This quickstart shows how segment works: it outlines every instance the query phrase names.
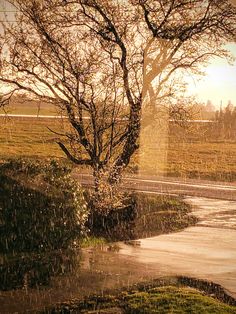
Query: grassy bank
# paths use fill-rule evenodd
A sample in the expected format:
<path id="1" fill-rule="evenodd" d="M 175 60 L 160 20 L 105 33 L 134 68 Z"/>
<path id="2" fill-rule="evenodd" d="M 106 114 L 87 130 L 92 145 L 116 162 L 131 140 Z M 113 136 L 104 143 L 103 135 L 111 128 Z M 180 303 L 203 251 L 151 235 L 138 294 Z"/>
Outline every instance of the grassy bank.
<path id="1" fill-rule="evenodd" d="M 191 214 L 191 206 L 185 202 L 181 197 L 164 195 L 152 194 L 141 192 L 123 193 L 123 206 L 112 209 L 105 215 L 97 211 L 92 209 L 87 224 L 88 229 L 90 230 L 89 235 L 96 238 L 104 238 L 110 241 L 119 241 L 132 240 L 154 236 L 182 230 L 187 227 L 193 225 L 197 222 L 197 218 Z M 90 209 L 90 195 L 89 190 L 86 190 L 85 197 Z"/>
<path id="2" fill-rule="evenodd" d="M 201 290 L 181 284 L 179 278 L 168 278 L 134 286 L 131 288 L 118 291 L 108 292 L 102 295 L 95 295 L 83 300 L 77 300 L 59 305 L 58 307 L 46 311 L 43 313 L 83 313 L 96 314 L 100 313 L 107 314 L 150 314 L 191 313 L 198 314 L 202 313 L 207 314 L 231 314 L 236 313 L 236 307 L 231 305 L 226 304 L 220 301 L 214 293 L 209 296 L 207 291 Z M 212 290 L 220 288 L 212 283 Z M 205 282 L 207 289 L 208 283 Z M 215 295 L 214 299 L 212 295 Z"/>
<path id="3" fill-rule="evenodd" d="M 162 195 L 140 193 L 135 195 L 137 204 L 137 213 L 136 221 L 134 229 L 135 237 L 142 238 L 149 237 L 161 234 L 182 230 L 190 225 L 194 225 L 197 221 L 195 217 L 191 215 L 191 206 L 187 204 L 179 197 L 177 197 Z"/>
<path id="4" fill-rule="evenodd" d="M 236 181 L 236 141 L 219 141 L 207 140 L 201 137 L 193 139 L 188 134 L 182 137 L 176 136 L 172 134 L 169 139 L 167 158 L 167 162 L 165 172 L 168 176 L 185 177 L 224 181 Z M 68 129 L 69 127 L 65 120 L 30 118 L 0 118 L 0 158 L 19 157 L 49 158 L 53 157 L 64 158 L 64 155 L 56 143 L 59 135 L 52 133 L 48 128 L 60 133 Z M 137 153 L 133 158 L 129 169 L 137 171 L 139 158 Z M 145 168 L 153 174 L 152 164 L 148 163 Z"/>

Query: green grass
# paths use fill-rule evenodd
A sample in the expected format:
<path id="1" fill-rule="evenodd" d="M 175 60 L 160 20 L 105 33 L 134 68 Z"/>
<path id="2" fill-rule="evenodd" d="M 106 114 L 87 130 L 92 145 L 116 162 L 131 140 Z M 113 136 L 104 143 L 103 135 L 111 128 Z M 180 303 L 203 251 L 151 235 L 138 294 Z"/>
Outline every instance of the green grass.
<path id="1" fill-rule="evenodd" d="M 48 127 L 53 130 L 59 132 L 63 132 L 66 126 L 61 120 L 51 119 L 27 118 L 0 118 L 0 158 L 23 157 L 64 157 L 64 155 L 56 143 L 56 141 L 59 137 L 59 136 L 51 132 Z"/>
<path id="2" fill-rule="evenodd" d="M 101 237 L 100 237 L 89 236 L 84 238 L 79 241 L 79 246 L 82 248 L 97 247 L 101 247 L 103 245 L 108 243 L 106 239 Z"/>
<path id="3" fill-rule="evenodd" d="M 210 297 L 204 295 L 195 289 L 185 287 L 181 288 L 170 286 L 165 287 L 161 287 L 152 289 L 147 292 L 137 292 L 130 295 L 124 298 L 124 303 L 125 313 L 139 314 L 141 313 L 146 314 L 181 313 L 188 313 L 217 314 L 236 313 L 236 308 L 222 303 Z"/>
<path id="4" fill-rule="evenodd" d="M 124 290 L 115 294 L 106 294 L 102 296 L 93 296 L 83 301 L 72 303 L 68 303 L 65 307 L 66 310 L 73 309 L 74 313 L 99 313 L 118 313 L 118 309 L 122 311 L 125 314 L 231 314 L 236 313 L 236 307 L 228 305 L 207 295 L 199 290 L 188 287 L 169 285 L 165 286 L 146 289 L 141 291 L 137 290 L 128 291 Z M 58 309 L 53 309 L 53 313 L 63 313 L 63 306 L 56 308 Z"/>
<path id="5" fill-rule="evenodd" d="M 236 181 L 236 142 L 214 142 L 210 141 L 206 142 L 197 142 L 193 143 L 186 141 L 178 142 L 173 140 L 169 143 L 168 158 L 169 160 L 167 169 L 168 175 L 177 176 L 220 180 L 225 181 Z"/>
<path id="6" fill-rule="evenodd" d="M 205 141 L 200 139 L 194 142 L 189 138 L 184 138 L 180 140 L 178 137 L 173 136 L 169 138 L 167 157 L 167 162 L 159 174 L 162 174 L 173 177 L 193 178 L 210 180 L 236 182 L 236 141 Z M 147 162 L 142 164 L 142 171 L 144 174 L 155 175 L 157 171 L 155 167 L 155 163 L 150 162 L 147 155 Z M 132 158 L 129 169 L 130 172 L 136 172 L 138 168 L 139 158 L 139 151 Z"/>

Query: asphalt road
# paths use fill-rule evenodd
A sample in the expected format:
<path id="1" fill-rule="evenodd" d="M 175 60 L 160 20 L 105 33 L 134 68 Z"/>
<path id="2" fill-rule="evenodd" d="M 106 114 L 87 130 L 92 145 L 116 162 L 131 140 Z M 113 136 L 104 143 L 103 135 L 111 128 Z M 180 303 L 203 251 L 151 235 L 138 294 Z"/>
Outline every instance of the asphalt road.
<path id="1" fill-rule="evenodd" d="M 173 194 L 185 196 L 192 196 L 199 197 L 212 198 L 226 200 L 231 200 L 236 201 L 236 183 L 228 183 L 218 182 L 204 181 L 189 179 L 184 180 L 175 178 L 167 178 L 144 176 L 140 176 L 136 175 L 131 177 L 125 177 L 122 184 L 123 188 L 136 191 L 142 191 L 159 193 L 168 194 Z M 76 172 L 75 177 L 79 180 L 81 184 L 85 186 L 92 185 L 93 180 L 91 175 L 87 174 L 77 174 Z"/>

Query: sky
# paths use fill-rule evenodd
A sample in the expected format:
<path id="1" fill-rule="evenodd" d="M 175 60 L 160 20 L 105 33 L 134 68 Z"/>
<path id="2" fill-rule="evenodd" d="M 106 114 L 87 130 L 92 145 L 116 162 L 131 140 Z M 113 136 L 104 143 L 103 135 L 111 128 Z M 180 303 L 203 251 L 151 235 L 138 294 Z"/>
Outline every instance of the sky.
<path id="1" fill-rule="evenodd" d="M 233 65 L 229 65 L 226 61 L 220 58 L 212 58 L 208 66 L 205 70 L 206 75 L 203 77 L 186 76 L 186 80 L 189 86 L 188 89 L 188 94 L 194 95 L 202 102 L 207 102 L 207 100 L 211 100 L 215 107 L 219 108 L 221 103 L 225 107 L 230 99 L 235 106 L 236 104 L 236 60 Z M 6 0 L 0 0 L 0 20 L 5 17 L 2 11 L 10 10 L 12 9 Z M 232 43 L 226 46 L 236 58 L 236 43 Z M 9 12 L 7 17 L 11 18 L 14 13 Z M 236 0 L 231 0 L 232 3 L 236 5 Z"/>
<path id="2" fill-rule="evenodd" d="M 229 100 L 236 106 L 236 60 L 233 65 L 229 65 L 227 61 L 221 58 L 215 58 L 210 60 L 209 66 L 205 70 L 206 75 L 203 77 L 186 77 L 187 81 L 189 84 L 188 93 L 197 97 L 200 101 L 205 102 L 210 99 L 214 105 L 219 108 L 222 102 L 223 107 L 227 105 Z M 229 49 L 236 59 L 236 43 L 232 43 L 227 45 L 227 49 Z"/>

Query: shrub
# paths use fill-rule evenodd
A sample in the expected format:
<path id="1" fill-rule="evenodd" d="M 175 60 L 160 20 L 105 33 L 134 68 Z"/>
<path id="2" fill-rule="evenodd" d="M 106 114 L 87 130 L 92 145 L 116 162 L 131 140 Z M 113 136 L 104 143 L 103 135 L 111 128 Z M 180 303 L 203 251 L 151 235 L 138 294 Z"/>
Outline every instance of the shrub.
<path id="1" fill-rule="evenodd" d="M 69 246 L 77 236 L 81 236 L 85 231 L 85 224 L 88 213 L 82 190 L 70 176 L 71 169 L 64 165 L 60 165 L 57 161 L 53 160 L 48 164 L 37 161 L 17 160 L 11 160 L 1 165 L 0 170 L 0 251 L 5 252 L 34 251 L 60 248 Z"/>

